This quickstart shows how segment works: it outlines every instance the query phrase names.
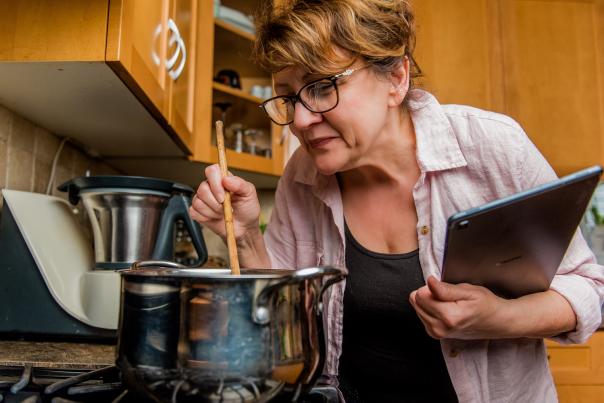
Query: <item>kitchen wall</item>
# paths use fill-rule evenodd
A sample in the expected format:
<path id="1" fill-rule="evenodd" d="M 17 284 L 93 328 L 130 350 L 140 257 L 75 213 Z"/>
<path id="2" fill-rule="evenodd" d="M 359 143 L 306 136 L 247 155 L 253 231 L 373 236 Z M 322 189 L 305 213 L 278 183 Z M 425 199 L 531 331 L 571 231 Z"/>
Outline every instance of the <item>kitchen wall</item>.
<path id="1" fill-rule="evenodd" d="M 45 193 L 49 182 L 53 160 L 62 140 L 60 137 L 43 128 L 38 126 L 0 105 L 0 189 L 6 189 L 29 191 L 40 193 Z M 56 190 L 58 185 L 73 177 L 82 176 L 89 170 L 91 174 L 119 174 L 119 172 L 99 159 L 90 157 L 73 145 L 67 142 L 62 149 L 56 170 L 54 183 L 51 194 L 65 198 L 65 194 Z M 3 201 L 0 195 L 0 207 Z"/>

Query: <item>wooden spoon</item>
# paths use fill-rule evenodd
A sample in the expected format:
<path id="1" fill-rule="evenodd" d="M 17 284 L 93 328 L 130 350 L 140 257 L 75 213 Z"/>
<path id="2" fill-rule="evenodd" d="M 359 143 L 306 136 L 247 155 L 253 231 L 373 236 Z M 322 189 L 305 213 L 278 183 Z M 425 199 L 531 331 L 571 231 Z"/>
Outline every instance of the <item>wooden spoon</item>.
<path id="1" fill-rule="evenodd" d="M 224 197 L 223 208 L 227 240 L 227 245 L 229 256 L 229 261 L 232 275 L 240 275 L 240 269 L 234 232 L 233 213 L 231 202 L 231 193 L 226 190 Z M 222 121 L 218 120 L 215 124 L 216 128 L 219 163 L 222 177 L 228 176 L 228 172 L 224 142 L 223 125 Z"/>

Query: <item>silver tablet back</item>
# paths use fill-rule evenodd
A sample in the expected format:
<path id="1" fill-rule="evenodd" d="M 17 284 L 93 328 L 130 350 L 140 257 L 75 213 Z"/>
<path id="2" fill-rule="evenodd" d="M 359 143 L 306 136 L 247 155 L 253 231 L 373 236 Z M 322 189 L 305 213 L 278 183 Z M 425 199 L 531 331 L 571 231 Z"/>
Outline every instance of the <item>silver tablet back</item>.
<path id="1" fill-rule="evenodd" d="M 500 296 L 512 298 L 548 289 L 587 207 L 602 173 L 601 166 L 595 166 L 544 185 L 455 214 L 449 217 L 443 265 L 443 281 L 451 283 L 469 283 L 486 287 Z"/>

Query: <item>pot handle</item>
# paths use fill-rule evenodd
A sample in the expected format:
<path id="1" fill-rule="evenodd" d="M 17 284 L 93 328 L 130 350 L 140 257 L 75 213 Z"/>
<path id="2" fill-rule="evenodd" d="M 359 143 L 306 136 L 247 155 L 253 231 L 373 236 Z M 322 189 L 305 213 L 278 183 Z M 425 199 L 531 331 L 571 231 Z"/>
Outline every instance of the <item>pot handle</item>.
<path id="1" fill-rule="evenodd" d="M 254 301 L 252 312 L 252 318 L 255 323 L 262 325 L 268 324 L 271 320 L 268 305 L 275 292 L 284 286 L 299 283 L 306 280 L 327 276 L 329 277 L 322 286 L 314 303 L 319 315 L 322 311 L 322 295 L 329 286 L 344 279 L 348 273 L 347 268 L 331 266 L 325 266 L 321 267 L 313 267 L 301 269 L 296 271 L 290 276 L 285 277 L 269 285 L 262 289 Z"/>
<path id="2" fill-rule="evenodd" d="M 347 268 L 326 267 L 333 270 L 325 274 L 327 276 L 332 276 L 324 281 L 322 286 L 318 294 L 316 303 L 316 311 L 319 316 L 323 314 L 323 307 L 322 298 L 325 291 L 332 285 L 343 280 L 347 276 L 348 272 Z"/>

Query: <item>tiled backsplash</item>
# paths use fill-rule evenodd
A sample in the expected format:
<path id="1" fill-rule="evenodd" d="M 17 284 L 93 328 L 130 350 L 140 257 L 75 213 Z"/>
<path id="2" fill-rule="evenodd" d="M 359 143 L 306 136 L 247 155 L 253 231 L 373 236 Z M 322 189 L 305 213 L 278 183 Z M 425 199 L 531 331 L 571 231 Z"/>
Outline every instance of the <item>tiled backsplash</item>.
<path id="1" fill-rule="evenodd" d="M 6 189 L 29 191 L 40 193 L 46 193 L 54 157 L 62 141 L 60 137 L 32 123 L 0 105 L 0 189 Z M 89 170 L 91 174 L 118 174 L 120 173 L 101 160 L 90 157 L 72 145 L 67 141 L 62 149 L 56 170 L 54 183 L 51 194 L 66 198 L 65 194 L 56 190 L 57 186 L 73 177 L 82 176 Z M 0 196 L 0 206 L 3 200 Z"/>

